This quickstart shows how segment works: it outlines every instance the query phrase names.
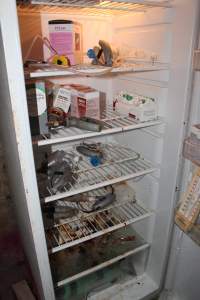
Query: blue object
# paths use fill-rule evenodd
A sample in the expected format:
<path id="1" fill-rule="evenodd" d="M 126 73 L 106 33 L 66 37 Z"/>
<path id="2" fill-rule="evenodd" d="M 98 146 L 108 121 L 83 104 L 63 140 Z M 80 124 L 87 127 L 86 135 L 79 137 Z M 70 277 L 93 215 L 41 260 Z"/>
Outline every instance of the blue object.
<path id="1" fill-rule="evenodd" d="M 101 158 L 100 158 L 97 156 L 91 156 L 90 159 L 90 163 L 95 167 L 99 166 L 101 163 Z"/>
<path id="2" fill-rule="evenodd" d="M 93 49 L 89 49 L 87 52 L 87 56 L 91 59 L 96 59 L 96 55 Z"/>

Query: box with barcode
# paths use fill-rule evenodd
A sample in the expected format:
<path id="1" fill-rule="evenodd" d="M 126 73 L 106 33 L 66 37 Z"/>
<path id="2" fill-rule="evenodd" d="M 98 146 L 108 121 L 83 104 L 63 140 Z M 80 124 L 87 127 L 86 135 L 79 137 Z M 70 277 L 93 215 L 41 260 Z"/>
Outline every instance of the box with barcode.
<path id="1" fill-rule="evenodd" d="M 53 107 L 55 107 L 59 108 L 63 110 L 63 112 L 67 114 L 69 111 L 71 103 L 71 91 L 70 87 L 64 86 L 60 85 L 62 86 L 55 86 L 53 90 Z"/>

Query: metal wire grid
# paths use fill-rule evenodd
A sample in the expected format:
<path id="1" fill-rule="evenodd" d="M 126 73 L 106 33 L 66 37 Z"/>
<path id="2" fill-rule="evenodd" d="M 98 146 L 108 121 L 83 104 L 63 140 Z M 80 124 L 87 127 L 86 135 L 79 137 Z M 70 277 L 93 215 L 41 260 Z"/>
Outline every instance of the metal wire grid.
<path id="1" fill-rule="evenodd" d="M 64 128 L 58 130 L 54 130 L 50 135 L 42 135 L 42 140 L 37 141 L 38 146 L 42 146 L 71 141 L 93 137 L 97 136 L 101 136 L 114 133 L 142 128 L 151 126 L 161 124 L 162 122 L 160 118 L 156 120 L 145 122 L 139 122 L 128 116 L 123 116 L 118 112 L 113 110 L 112 106 L 108 106 L 101 116 L 101 119 L 104 125 L 102 131 L 98 132 L 93 132 L 80 129 L 73 127 L 68 128 L 64 127 Z"/>
<path id="2" fill-rule="evenodd" d="M 123 146 L 116 143 L 105 143 L 107 144 L 102 144 L 102 147 L 104 155 L 105 163 L 104 161 L 103 166 L 109 165 L 113 163 L 121 162 L 132 159 L 134 160 L 139 158 L 141 156 L 140 155 L 131 149 Z M 92 167 L 92 166 L 87 159 L 84 159 L 79 162 L 79 171 L 77 171 L 78 174 L 90 170 L 96 169 L 96 167 Z M 67 153 L 73 153 L 73 151 Z"/>
<path id="3" fill-rule="evenodd" d="M 98 9 L 91 7 L 83 8 L 85 7 L 75 7 L 65 6 L 41 5 L 43 4 L 38 5 L 28 4 L 30 5 L 22 4 L 18 4 L 17 9 L 18 7 L 18 13 L 47 13 L 58 14 L 60 13 L 70 15 L 76 15 L 89 16 L 94 17 L 92 16 L 101 17 L 105 17 L 120 16 L 133 13 L 136 10 L 132 11 L 133 10 L 127 11 L 109 9 Z M 142 11 L 138 9 L 137 11 Z M 143 8 L 142 13 L 144 10 Z"/>
<path id="4" fill-rule="evenodd" d="M 74 219 L 64 223 L 58 224 L 51 228 L 46 230 L 46 235 L 49 253 L 54 253 L 59 251 L 73 246 L 115 230 L 121 228 L 138 221 L 148 217 L 152 215 L 152 212 L 150 212 L 137 203 L 132 201 L 127 201 L 126 203 L 120 204 L 115 205 L 108 208 L 95 213 L 87 214 L 89 215 L 84 214 L 81 218 Z"/>
<path id="5" fill-rule="evenodd" d="M 91 6 L 98 5 L 100 2 L 100 0 L 31 0 L 28 2 L 32 3 L 37 4 L 43 3 L 41 4 L 54 5 L 59 5 L 82 6 L 86 7 Z"/>
<path id="6" fill-rule="evenodd" d="M 157 62 L 152 63 L 151 61 L 139 62 L 134 60 L 125 62 L 118 66 L 111 68 L 89 64 L 82 64 L 71 67 L 59 67 L 48 65 L 42 64 L 44 65 L 35 64 L 31 65 L 29 69 L 25 70 L 25 74 L 26 78 L 36 78 L 64 76 L 99 76 L 113 74 L 117 74 L 131 72 L 141 72 L 152 71 L 167 70 L 169 69 L 169 65 L 165 63 Z"/>
<path id="7" fill-rule="evenodd" d="M 105 186 L 105 188 L 101 188 L 84 193 L 81 195 L 88 197 L 93 197 L 106 196 L 108 194 L 108 190 Z M 77 203 L 75 202 L 70 202 L 68 198 L 60 200 L 58 200 L 55 205 L 58 206 L 69 207 L 69 203 L 71 208 L 77 208 Z M 90 207 L 88 206 L 91 206 L 86 204 L 88 203 L 85 203 L 84 207 L 89 210 Z M 81 216 L 83 215 L 83 212 L 80 212 Z"/>
<path id="8" fill-rule="evenodd" d="M 44 202 L 46 203 L 65 198 L 74 195 L 82 193 L 103 187 L 133 178 L 139 177 L 153 172 L 157 169 L 152 167 L 151 163 L 141 158 L 137 159 L 136 158 L 128 159 L 128 158 L 122 160 L 92 168 L 84 161 L 80 168 L 78 172 L 78 178 L 74 178 L 75 184 L 69 187 L 65 187 L 64 192 L 53 195 L 49 189 L 48 191 L 50 195 L 44 198 Z"/>
<path id="9" fill-rule="evenodd" d="M 127 13 L 131 13 L 137 11 L 144 11 L 148 8 L 159 7 L 171 7 L 170 2 L 172 1 L 148 1 L 138 0 L 130 2 L 128 1 L 121 1 L 119 0 L 115 1 L 85 0 L 71 0 L 73 1 L 67 0 L 18 0 L 17 2 L 20 10 L 27 9 L 31 9 L 32 12 L 42 11 L 53 12 L 64 12 L 65 9 L 69 13 L 85 14 L 98 15 L 115 15 Z"/>

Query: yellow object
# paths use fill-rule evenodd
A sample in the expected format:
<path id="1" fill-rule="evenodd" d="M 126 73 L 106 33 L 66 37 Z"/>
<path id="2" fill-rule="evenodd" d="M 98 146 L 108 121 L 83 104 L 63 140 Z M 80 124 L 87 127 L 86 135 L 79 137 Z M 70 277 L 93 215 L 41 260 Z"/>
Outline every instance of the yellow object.
<path id="1" fill-rule="evenodd" d="M 183 231 L 188 232 L 196 222 L 198 217 L 200 213 L 200 168 L 198 167 L 195 172 L 193 176 L 192 180 L 188 187 L 187 191 L 184 195 L 184 196 L 176 213 L 175 220 L 176 223 Z"/>
<path id="2" fill-rule="evenodd" d="M 58 54 L 54 55 L 52 59 L 52 63 L 58 65 L 70 66 L 70 62 L 67 56 L 61 55 L 56 55 Z"/>

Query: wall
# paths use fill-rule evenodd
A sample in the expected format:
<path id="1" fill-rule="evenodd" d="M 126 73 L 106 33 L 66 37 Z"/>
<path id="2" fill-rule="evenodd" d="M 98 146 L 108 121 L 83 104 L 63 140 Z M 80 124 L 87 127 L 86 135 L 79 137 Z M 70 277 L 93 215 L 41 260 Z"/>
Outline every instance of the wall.
<path id="1" fill-rule="evenodd" d="M 20 37 L 22 45 L 22 52 L 23 60 L 26 55 L 33 40 L 37 35 L 41 35 L 41 20 L 40 15 L 36 14 L 20 14 L 19 13 L 18 18 L 20 33 Z M 43 58 L 43 45 L 40 39 L 37 39 L 28 58 L 31 59 L 42 60 Z"/>

